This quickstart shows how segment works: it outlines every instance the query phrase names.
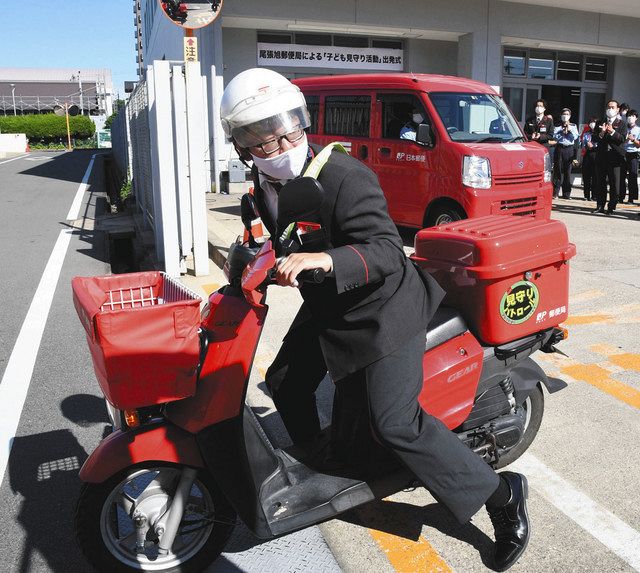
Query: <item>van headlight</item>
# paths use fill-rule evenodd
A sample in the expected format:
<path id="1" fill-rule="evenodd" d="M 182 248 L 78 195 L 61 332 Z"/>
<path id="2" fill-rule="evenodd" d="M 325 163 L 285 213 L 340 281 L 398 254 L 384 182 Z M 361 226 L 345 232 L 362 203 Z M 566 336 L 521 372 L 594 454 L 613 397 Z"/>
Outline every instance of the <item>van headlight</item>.
<path id="1" fill-rule="evenodd" d="M 473 188 L 480 189 L 486 189 L 491 187 L 491 171 L 489 159 L 484 157 L 474 156 L 465 156 L 463 162 L 462 179 L 463 185 Z"/>
<path id="2" fill-rule="evenodd" d="M 543 182 L 548 183 L 552 181 L 552 167 L 550 155 L 548 152 L 545 152 L 544 159 L 544 165 Z"/>

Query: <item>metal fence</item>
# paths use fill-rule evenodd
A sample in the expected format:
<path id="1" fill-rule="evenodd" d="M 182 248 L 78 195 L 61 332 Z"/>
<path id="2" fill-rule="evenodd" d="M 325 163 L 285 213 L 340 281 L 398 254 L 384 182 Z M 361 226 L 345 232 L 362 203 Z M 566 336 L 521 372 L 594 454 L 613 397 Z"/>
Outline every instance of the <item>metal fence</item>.
<path id="1" fill-rule="evenodd" d="M 122 176 L 127 175 L 131 179 L 133 193 L 146 221 L 154 232 L 158 260 L 163 261 L 165 270 L 171 277 L 186 272 L 188 258 L 192 256 L 196 275 L 208 274 L 207 220 L 205 194 L 210 188 L 207 157 L 208 125 L 206 119 L 206 100 L 203 87 L 204 82 L 198 62 L 179 63 L 157 60 L 147 68 L 147 80 L 140 82 L 112 124 L 112 146 L 114 161 Z"/>

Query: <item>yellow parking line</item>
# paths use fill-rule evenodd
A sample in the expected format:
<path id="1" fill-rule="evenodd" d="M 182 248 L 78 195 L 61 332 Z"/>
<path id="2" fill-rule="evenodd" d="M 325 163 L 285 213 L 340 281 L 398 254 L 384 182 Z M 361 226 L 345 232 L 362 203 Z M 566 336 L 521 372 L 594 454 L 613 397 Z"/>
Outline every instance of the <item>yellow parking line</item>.
<path id="1" fill-rule="evenodd" d="M 207 296 L 208 296 L 215 291 L 220 288 L 221 285 L 217 283 L 213 283 L 209 284 L 204 284 L 200 287 L 206 292 Z"/>
<path id="2" fill-rule="evenodd" d="M 605 392 L 619 400 L 640 410 L 640 392 L 634 388 L 611 378 L 609 371 L 598 365 L 593 364 L 587 365 L 578 363 L 571 365 L 560 367 L 561 372 L 565 373 L 577 380 L 584 381 Z"/>
<path id="3" fill-rule="evenodd" d="M 390 563 L 398 573 L 449 573 L 453 571 L 426 539 L 421 536 L 416 541 L 373 529 L 367 530 L 386 556 Z"/>
<path id="4" fill-rule="evenodd" d="M 613 321 L 613 317 L 608 314 L 594 314 L 592 315 L 574 315 L 570 316 L 564 321 L 563 325 L 579 325 L 596 323 L 611 322 Z"/>
<path id="5" fill-rule="evenodd" d="M 626 370 L 634 370 L 640 372 L 640 354 L 628 353 L 622 353 L 609 356 L 609 361 L 621 367 Z"/>

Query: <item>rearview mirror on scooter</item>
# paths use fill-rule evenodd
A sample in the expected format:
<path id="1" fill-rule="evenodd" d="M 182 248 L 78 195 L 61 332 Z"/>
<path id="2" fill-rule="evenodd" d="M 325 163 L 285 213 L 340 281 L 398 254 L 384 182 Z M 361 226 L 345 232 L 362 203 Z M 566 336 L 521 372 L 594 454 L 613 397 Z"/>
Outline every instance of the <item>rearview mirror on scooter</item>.
<path id="1" fill-rule="evenodd" d="M 278 195 L 278 213 L 277 220 L 278 228 L 283 229 L 293 222 L 306 221 L 312 221 L 317 222 L 324 199 L 324 191 L 321 184 L 315 179 L 311 177 L 302 177 L 292 180 L 283 186 Z"/>

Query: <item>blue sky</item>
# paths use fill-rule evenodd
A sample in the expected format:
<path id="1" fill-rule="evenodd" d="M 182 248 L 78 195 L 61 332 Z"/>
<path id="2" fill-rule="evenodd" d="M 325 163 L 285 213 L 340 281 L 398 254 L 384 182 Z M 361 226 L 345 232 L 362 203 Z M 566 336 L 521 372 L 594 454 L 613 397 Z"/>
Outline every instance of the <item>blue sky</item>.
<path id="1" fill-rule="evenodd" d="M 114 90 L 124 96 L 124 80 L 137 80 L 136 55 L 135 50 L 133 0 L 20 0 L 16 2 L 3 1 L 12 7 L 4 14 L 2 30 L 0 34 L 0 67 L 36 67 L 111 68 Z"/>

